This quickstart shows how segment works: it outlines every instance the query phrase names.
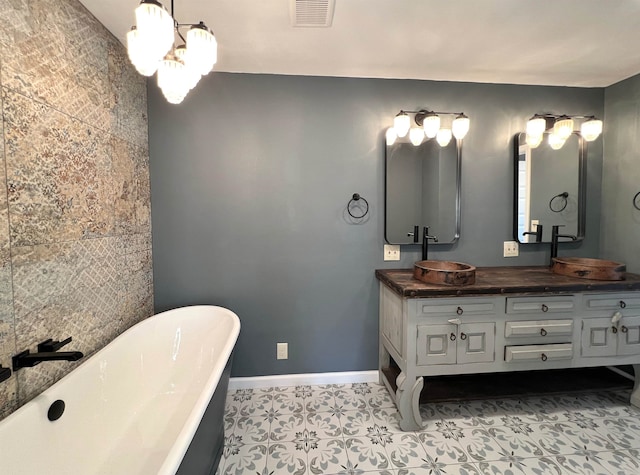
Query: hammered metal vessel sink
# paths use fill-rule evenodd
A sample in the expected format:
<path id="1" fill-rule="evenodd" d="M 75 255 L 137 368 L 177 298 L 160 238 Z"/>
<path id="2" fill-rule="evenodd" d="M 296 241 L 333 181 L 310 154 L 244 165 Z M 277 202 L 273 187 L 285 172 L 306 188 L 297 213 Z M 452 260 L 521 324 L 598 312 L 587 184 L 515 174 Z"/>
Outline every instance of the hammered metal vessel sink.
<path id="1" fill-rule="evenodd" d="M 449 261 L 425 260 L 414 263 L 414 277 L 423 282 L 431 284 L 440 284 L 461 286 L 475 283 L 476 267 L 464 263 Z"/>
<path id="2" fill-rule="evenodd" d="M 553 273 L 572 277 L 597 280 L 614 281 L 625 280 L 626 264 L 608 260 L 587 258 L 567 257 L 562 258 L 553 258 L 553 263 L 551 269 Z"/>

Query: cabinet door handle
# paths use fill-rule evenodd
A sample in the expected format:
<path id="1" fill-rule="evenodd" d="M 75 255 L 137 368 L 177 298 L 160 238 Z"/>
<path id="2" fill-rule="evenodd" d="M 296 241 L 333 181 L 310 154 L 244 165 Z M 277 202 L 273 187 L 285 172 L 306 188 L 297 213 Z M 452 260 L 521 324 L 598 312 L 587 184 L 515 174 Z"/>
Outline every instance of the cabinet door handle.
<path id="1" fill-rule="evenodd" d="M 547 305 L 543 304 L 542 304 L 541 308 L 542 312 L 545 312 L 545 314 L 548 310 L 549 309 Z"/>
<path id="2" fill-rule="evenodd" d="M 451 341 L 455 341 L 456 339 L 456 335 L 452 332 L 450 335 L 450 339 Z"/>
<path id="3" fill-rule="evenodd" d="M 623 325 L 621 328 L 622 333 L 626 333 L 628 332 L 628 328 L 627 327 Z"/>
<path id="4" fill-rule="evenodd" d="M 541 328 L 540 332 L 541 336 L 545 336 L 547 335 L 547 331 L 543 328 Z"/>
<path id="5" fill-rule="evenodd" d="M 618 331 L 617 327 L 613 326 L 612 327 L 612 333 L 616 334 Z"/>
<path id="6" fill-rule="evenodd" d="M 463 313 L 463 309 L 461 307 L 457 307 L 456 313 L 459 315 L 462 315 Z"/>
<path id="7" fill-rule="evenodd" d="M 541 358 L 542 361 L 547 361 L 548 358 L 546 354 L 542 353 Z"/>
<path id="8" fill-rule="evenodd" d="M 463 331 L 460 335 L 460 339 L 462 340 L 466 340 L 467 338 L 467 336 Z"/>
<path id="9" fill-rule="evenodd" d="M 620 308 L 626 308 L 626 303 L 624 301 L 620 301 L 619 304 Z"/>

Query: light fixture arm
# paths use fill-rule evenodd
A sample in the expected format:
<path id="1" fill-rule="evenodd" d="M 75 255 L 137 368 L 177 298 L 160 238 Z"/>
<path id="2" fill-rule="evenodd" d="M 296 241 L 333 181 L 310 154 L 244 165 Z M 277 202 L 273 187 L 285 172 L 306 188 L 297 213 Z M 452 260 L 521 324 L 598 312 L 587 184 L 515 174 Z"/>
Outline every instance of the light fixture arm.
<path id="1" fill-rule="evenodd" d="M 456 116 L 465 114 L 462 112 L 453 112 L 431 111 L 422 109 L 418 111 L 414 111 L 404 110 L 402 111 L 406 113 L 411 113 L 415 114 L 414 119 L 415 123 L 419 126 L 422 126 L 425 118 L 429 115 L 456 115 Z"/>

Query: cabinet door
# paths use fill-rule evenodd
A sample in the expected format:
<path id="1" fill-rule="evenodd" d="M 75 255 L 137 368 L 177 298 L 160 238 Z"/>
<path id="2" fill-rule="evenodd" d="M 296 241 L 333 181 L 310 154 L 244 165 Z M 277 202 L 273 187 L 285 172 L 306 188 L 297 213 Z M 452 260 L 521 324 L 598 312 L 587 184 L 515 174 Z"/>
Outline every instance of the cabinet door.
<path id="1" fill-rule="evenodd" d="M 457 364 L 466 363 L 489 362 L 495 361 L 495 322 L 488 323 L 467 323 L 459 325 L 457 352 Z"/>
<path id="2" fill-rule="evenodd" d="M 585 357 L 590 357 L 611 356 L 616 355 L 617 347 L 618 334 L 613 332 L 611 318 L 604 317 L 602 318 L 584 319 L 582 323 L 581 342 L 581 355 Z"/>
<path id="3" fill-rule="evenodd" d="M 633 355 L 640 354 L 640 316 L 624 316 L 620 323 L 618 334 L 618 355 Z"/>
<path id="4" fill-rule="evenodd" d="M 421 325 L 417 326 L 417 349 L 416 362 L 418 365 L 441 364 L 456 364 L 457 326 L 452 324 L 445 324 L 443 325 Z"/>

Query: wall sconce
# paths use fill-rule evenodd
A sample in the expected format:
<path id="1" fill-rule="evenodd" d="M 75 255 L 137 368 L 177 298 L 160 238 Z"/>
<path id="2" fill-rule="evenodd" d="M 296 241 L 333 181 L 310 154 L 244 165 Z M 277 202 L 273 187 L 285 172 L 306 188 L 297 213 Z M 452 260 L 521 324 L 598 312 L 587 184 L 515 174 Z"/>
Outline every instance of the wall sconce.
<path id="1" fill-rule="evenodd" d="M 406 111 L 402 110 L 394 117 L 394 125 L 386 130 L 386 140 L 388 145 L 393 145 L 398 138 L 403 138 L 409 135 L 409 139 L 414 146 L 418 146 L 423 142 L 425 138 L 430 139 L 435 138 L 439 145 L 443 147 L 448 146 L 453 136 L 458 140 L 464 139 L 470 127 L 470 120 L 464 113 L 450 112 L 440 112 L 428 111 L 423 109 L 418 111 Z M 441 116 L 455 116 L 449 127 L 441 127 Z M 413 114 L 413 119 L 417 127 L 411 127 L 411 116 L 408 114 Z"/>
<path id="2" fill-rule="evenodd" d="M 594 116 L 542 114 L 536 114 L 527 122 L 526 129 L 526 142 L 531 148 L 535 148 L 539 146 L 543 139 L 543 134 L 549 131 L 548 142 L 550 147 L 555 150 L 559 150 L 564 144 L 566 140 L 574 131 L 574 124 L 575 120 L 583 120 L 580 127 L 580 132 L 583 138 L 588 142 L 594 141 L 601 135 L 603 128 L 603 122 Z"/>

